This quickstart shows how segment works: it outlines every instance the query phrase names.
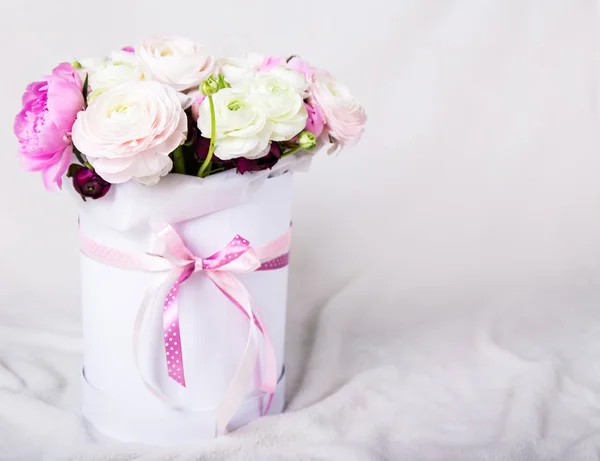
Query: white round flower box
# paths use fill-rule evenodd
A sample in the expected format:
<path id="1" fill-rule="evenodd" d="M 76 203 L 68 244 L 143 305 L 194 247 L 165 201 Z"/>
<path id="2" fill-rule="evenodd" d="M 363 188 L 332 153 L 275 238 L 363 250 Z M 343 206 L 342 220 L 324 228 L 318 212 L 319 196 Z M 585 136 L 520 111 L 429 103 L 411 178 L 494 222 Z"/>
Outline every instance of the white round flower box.
<path id="1" fill-rule="evenodd" d="M 191 443 L 217 436 L 216 410 L 240 363 L 248 335 L 249 319 L 202 273 L 195 273 L 181 286 L 179 302 L 182 352 L 185 364 L 187 387 L 182 387 L 167 376 L 162 327 L 162 311 L 152 312 L 137 345 L 134 336 L 134 324 L 142 302 L 149 289 L 157 285 L 159 277 L 156 273 L 113 267 L 82 254 L 81 270 L 84 348 L 83 391 L 82 415 L 100 432 L 122 441 L 165 445 Z M 131 182 L 115 187 L 101 200 L 81 203 L 80 228 L 85 238 L 116 250 L 139 254 L 147 253 L 153 232 L 160 223 L 171 223 L 187 246 L 195 255 L 206 257 L 221 249 L 237 234 L 250 241 L 252 246 L 267 244 L 289 231 L 291 219 L 292 173 L 287 171 L 291 162 L 281 161 L 276 171 L 239 175 L 232 171 L 202 179 L 179 175 L 169 175 L 156 186 L 148 187 Z M 280 413 L 284 405 L 284 342 L 288 268 L 236 275 L 247 289 L 271 336 L 277 361 L 279 381 L 268 413 Z M 261 366 L 259 362 L 254 381 L 248 383 L 246 396 L 227 428 L 231 430 L 262 416 L 270 398 L 259 389 Z M 159 399 L 145 385 L 141 371 L 153 386 L 168 397 L 168 403 Z M 264 338 L 260 337 L 259 359 L 265 355 Z"/>

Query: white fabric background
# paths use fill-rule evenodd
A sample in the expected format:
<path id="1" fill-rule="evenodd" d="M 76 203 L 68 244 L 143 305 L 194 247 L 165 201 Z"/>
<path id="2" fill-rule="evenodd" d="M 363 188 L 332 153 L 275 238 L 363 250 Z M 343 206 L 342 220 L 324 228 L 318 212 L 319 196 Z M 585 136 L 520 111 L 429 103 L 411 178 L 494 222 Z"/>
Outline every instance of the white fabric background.
<path id="1" fill-rule="evenodd" d="M 97 5 L 79 1 L 34 2 L 3 2 L 0 11 L 3 62 L 0 121 L 5 163 L 0 176 L 0 460 L 63 459 L 70 450 L 88 459 L 456 459 L 598 459 L 600 419 L 600 308 L 600 152 L 598 140 L 598 14 L 595 0 L 452 1 L 344 2 L 339 0 L 179 2 L 106 0 Z M 101 54 L 152 33 L 173 33 L 190 36 L 224 54 L 245 51 L 300 54 L 346 81 L 366 107 L 371 119 L 361 145 L 336 157 L 317 160 L 310 173 L 297 178 L 288 349 L 291 409 L 299 411 L 256 423 L 237 435 L 174 454 L 94 443 L 77 417 L 79 347 L 76 206 L 66 194 L 46 194 L 39 178 L 19 169 L 11 126 L 25 84 L 45 73 L 59 60 Z"/>

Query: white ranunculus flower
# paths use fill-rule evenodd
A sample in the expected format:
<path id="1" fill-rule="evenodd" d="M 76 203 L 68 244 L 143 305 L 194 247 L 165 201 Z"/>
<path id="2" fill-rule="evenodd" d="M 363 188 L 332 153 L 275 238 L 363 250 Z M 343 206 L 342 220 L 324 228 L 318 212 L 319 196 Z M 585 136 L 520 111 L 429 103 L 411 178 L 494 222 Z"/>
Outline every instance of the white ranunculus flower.
<path id="1" fill-rule="evenodd" d="M 249 97 L 248 93 L 239 89 L 226 88 L 220 90 L 213 96 L 216 123 L 215 154 L 219 159 L 226 160 L 241 157 L 252 159 L 264 156 L 269 148 L 269 143 L 272 130 L 272 126 L 263 107 Z M 209 99 L 207 97 L 201 104 L 199 110 L 198 126 L 203 136 L 207 138 L 211 137 L 211 120 Z"/>
<path id="2" fill-rule="evenodd" d="M 292 87 L 301 95 L 303 99 L 308 96 L 308 92 L 311 82 L 307 81 L 306 77 L 302 74 L 286 66 L 277 66 L 267 72 L 278 77 L 284 80 Z"/>
<path id="3" fill-rule="evenodd" d="M 304 129 L 308 115 L 301 94 L 296 86 L 292 85 L 288 79 L 281 76 L 277 72 L 270 71 L 266 72 L 258 72 L 255 77 L 244 83 L 244 86 L 251 96 L 251 99 L 264 108 L 270 121 L 273 125 L 271 140 L 276 141 L 285 141 L 291 139 Z M 297 74 L 303 79 L 303 75 Z"/>
<path id="4" fill-rule="evenodd" d="M 246 56 L 239 58 L 228 58 L 220 59 L 218 62 L 219 73 L 223 76 L 228 83 L 233 85 L 250 78 L 254 76 L 264 59 L 263 55 L 253 54 L 247 54 Z"/>
<path id="5" fill-rule="evenodd" d="M 109 57 L 102 57 L 98 58 L 81 58 L 76 60 L 81 66 L 84 69 L 89 72 L 92 72 L 106 65 L 109 60 Z"/>
<path id="6" fill-rule="evenodd" d="M 134 65 L 139 65 L 140 63 L 134 51 L 126 51 L 123 49 L 112 52 L 110 58 L 112 62 L 117 63 L 126 63 Z"/>
<path id="7" fill-rule="evenodd" d="M 77 70 L 83 83 L 84 79 L 99 69 L 105 67 L 109 61 L 109 57 L 103 57 L 99 58 L 80 58 L 76 60 Z M 88 98 L 90 95 L 91 91 L 88 92 Z"/>
<path id="8" fill-rule="evenodd" d="M 164 37 L 148 37 L 136 50 L 136 54 L 147 71 L 151 74 L 153 79 L 171 86 L 180 92 L 196 87 L 213 72 L 217 60 L 201 46 L 188 39 Z"/>
<path id="9" fill-rule="evenodd" d="M 145 79 L 145 74 L 139 66 L 131 63 L 115 61 L 108 61 L 105 65 L 89 73 L 89 84 L 90 90 L 88 101 L 91 101 L 102 93 L 120 84 L 132 81 L 141 81 Z"/>
<path id="10" fill-rule="evenodd" d="M 88 99 L 90 103 L 95 97 L 113 87 L 129 81 L 140 81 L 146 78 L 139 61 L 133 53 L 120 50 L 112 53 L 111 57 L 78 59 L 78 63 L 82 66 L 80 73 L 83 80 L 87 74 L 89 88 Z"/>
<path id="11" fill-rule="evenodd" d="M 158 82 L 145 81 L 124 83 L 101 94 L 90 104 L 86 110 L 79 113 L 72 130 L 72 139 L 75 146 L 85 155 L 96 171 L 102 178 L 111 183 L 122 183 L 132 179 L 147 185 L 155 184 L 172 169 L 172 162 L 168 155 L 185 141 L 187 134 L 187 119 L 177 92 L 172 88 Z"/>

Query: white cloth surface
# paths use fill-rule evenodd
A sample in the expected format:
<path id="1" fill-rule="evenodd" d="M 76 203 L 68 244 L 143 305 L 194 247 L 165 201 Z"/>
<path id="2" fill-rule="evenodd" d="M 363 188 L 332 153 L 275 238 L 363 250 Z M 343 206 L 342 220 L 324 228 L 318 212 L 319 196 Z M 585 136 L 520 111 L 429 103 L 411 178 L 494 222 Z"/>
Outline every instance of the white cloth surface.
<path id="1" fill-rule="evenodd" d="M 273 35 L 255 33 L 256 21 L 281 39 L 280 45 L 294 45 L 347 79 L 369 110 L 370 124 L 361 146 L 335 159 L 317 159 L 310 174 L 297 178 L 287 346 L 288 413 L 264 419 L 216 442 L 174 449 L 124 446 L 106 441 L 85 426 L 77 414 L 81 341 L 77 301 L 77 257 L 74 213 L 63 202 L 40 195 L 29 204 L 6 208 L 0 249 L 4 258 L 0 273 L 0 461 L 251 460 L 386 460 L 397 461 L 544 460 L 600 460 L 600 264 L 600 150 L 598 142 L 598 14 L 595 0 L 506 1 L 502 0 L 333 2 L 309 0 L 306 5 L 321 32 L 311 51 L 302 34 L 291 34 L 285 22 L 275 20 L 281 9 L 257 8 L 226 2 L 215 12 L 212 33 L 237 10 L 248 25 L 237 24 L 256 49 L 273 42 Z M 136 7 L 121 1 L 108 0 L 77 45 L 85 55 L 88 36 L 104 36 L 110 11 Z M 39 178 L 9 175 L 10 194 L 35 187 Z M 39 56 L 73 43 L 72 36 L 56 34 Z M 40 235 L 40 223 L 60 229 L 52 244 Z M 170 16 L 168 10 L 139 22 L 149 27 Z M 33 8 L 23 7 L 42 24 L 53 19 Z M 23 67 L 43 73 L 31 59 Z M 33 29 L 22 26 L 23 41 Z M 10 126 L 9 117 L 3 113 L 2 126 Z M 114 24 L 115 35 L 128 28 Z"/>
<path id="2" fill-rule="evenodd" d="M 600 449 L 600 375 L 597 364 L 600 353 L 600 315 L 598 311 L 599 286 L 548 281 L 533 288 L 528 284 L 475 281 L 462 286 L 438 280 L 435 291 L 427 284 L 379 284 L 378 274 L 369 274 L 351 283 L 331 300 L 318 315 L 297 309 L 290 318 L 288 367 L 290 401 L 287 414 L 262 419 L 233 434 L 210 443 L 174 448 L 129 446 L 107 441 L 86 427 L 77 414 L 79 353 L 78 322 L 66 320 L 60 327 L 39 321 L 22 330 L 4 318 L 0 348 L 2 383 L 0 394 L 0 459 L 7 460 L 279 460 L 295 459 L 343 461 L 354 460 L 594 460 Z M 314 343 L 311 339 L 312 324 L 316 324 Z M 406 281 L 406 274 L 389 272 Z M 383 288 L 374 294 L 374 286 Z"/>

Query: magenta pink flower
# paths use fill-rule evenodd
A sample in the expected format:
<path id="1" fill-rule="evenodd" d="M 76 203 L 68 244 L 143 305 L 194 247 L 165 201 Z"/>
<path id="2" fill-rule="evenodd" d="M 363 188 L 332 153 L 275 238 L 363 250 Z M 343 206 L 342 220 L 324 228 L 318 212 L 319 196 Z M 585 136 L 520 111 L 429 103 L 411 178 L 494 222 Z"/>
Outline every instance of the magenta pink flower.
<path id="1" fill-rule="evenodd" d="M 311 132 L 317 137 L 319 137 L 323 131 L 324 127 L 325 121 L 321 108 L 313 101 L 312 104 L 304 103 L 307 110 L 308 116 L 305 129 Z"/>
<path id="2" fill-rule="evenodd" d="M 65 173 L 72 158 L 71 130 L 78 112 L 84 109 L 84 100 L 82 92 L 82 82 L 77 71 L 69 63 L 63 63 L 53 69 L 52 75 L 44 77 L 42 81 L 32 83 L 28 85 L 22 99 L 23 109 L 16 115 L 14 123 L 14 131 L 19 141 L 19 152 L 22 157 L 25 168 L 30 171 L 40 171 L 45 185 L 48 190 L 54 190 L 62 188 L 62 177 Z"/>

